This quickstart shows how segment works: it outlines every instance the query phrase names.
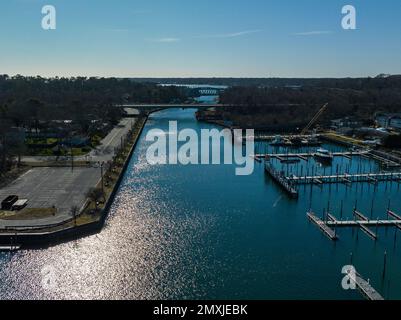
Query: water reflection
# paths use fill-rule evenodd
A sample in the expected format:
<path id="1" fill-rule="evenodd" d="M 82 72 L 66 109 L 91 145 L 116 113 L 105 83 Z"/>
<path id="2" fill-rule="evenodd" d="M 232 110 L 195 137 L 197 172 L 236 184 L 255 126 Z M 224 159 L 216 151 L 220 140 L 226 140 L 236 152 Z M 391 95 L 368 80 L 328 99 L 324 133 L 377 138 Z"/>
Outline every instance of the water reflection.
<path id="1" fill-rule="evenodd" d="M 230 299 L 322 299 L 360 299 L 359 293 L 342 291 L 341 286 L 341 268 L 349 262 L 349 255 L 353 251 L 353 260 L 361 273 L 371 278 L 375 286 L 385 294 L 389 290 L 392 297 L 401 297 L 401 286 L 396 279 L 401 279 L 399 247 L 394 246 L 394 236 L 390 230 L 386 236 L 384 229 L 379 232 L 380 241 L 375 243 L 361 234 L 357 235 L 350 230 L 340 231 L 340 242 L 335 246 L 308 223 L 305 214 L 311 203 L 319 210 L 327 205 L 330 198 L 333 211 L 339 214 L 340 201 L 345 200 L 344 216 L 349 214 L 355 198 L 359 198 L 361 210 L 369 210 L 372 197 L 376 195 L 375 210 L 383 207 L 389 196 L 394 199 L 393 206 L 401 209 L 401 201 L 397 197 L 397 185 L 382 185 L 377 191 L 372 187 L 327 186 L 321 189 L 303 188 L 299 202 L 290 201 L 264 174 L 262 165 L 258 163 L 253 176 L 237 177 L 232 166 L 150 166 L 146 161 L 146 142 L 142 139 L 133 157 L 110 214 L 106 227 L 100 234 L 73 242 L 42 250 L 0 254 L 0 299 Z M 179 120 L 179 125 L 198 130 L 209 125 L 196 123 L 192 110 L 171 110 L 156 114 L 148 123 L 144 133 L 155 127 L 167 129 L 169 120 Z M 383 253 L 387 248 L 389 253 L 386 280 L 381 280 Z M 42 274 L 43 269 L 50 266 L 54 274 Z M 55 289 L 46 285 L 48 278 L 56 283 Z M 387 282 L 392 279 L 390 291 Z"/>

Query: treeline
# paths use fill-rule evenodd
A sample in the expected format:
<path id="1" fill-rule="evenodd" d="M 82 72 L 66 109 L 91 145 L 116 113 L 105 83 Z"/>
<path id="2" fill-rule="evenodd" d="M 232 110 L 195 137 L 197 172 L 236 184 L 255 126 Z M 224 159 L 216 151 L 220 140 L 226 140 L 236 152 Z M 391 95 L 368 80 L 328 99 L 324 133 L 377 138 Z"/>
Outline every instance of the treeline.
<path id="1" fill-rule="evenodd" d="M 221 78 L 223 77 L 217 78 L 132 78 L 132 81 L 141 82 L 145 82 L 166 84 L 189 85 L 205 84 L 209 85 L 230 86 L 245 86 L 268 87 L 305 86 L 326 87 L 349 88 L 361 88 L 361 86 L 371 86 L 375 87 L 380 86 L 386 86 L 396 84 L 401 82 L 401 76 L 394 76 L 380 75 L 374 78 Z"/>
<path id="2" fill-rule="evenodd" d="M 30 126 L 40 120 L 78 120 L 85 119 L 110 121 L 115 122 L 121 115 L 121 110 L 114 108 L 115 104 L 149 102 L 159 103 L 180 102 L 186 99 L 180 88 L 159 86 L 153 83 L 137 83 L 128 79 L 106 78 L 87 78 L 83 77 L 69 78 L 51 78 L 14 76 L 13 78 L 3 74 L 0 78 L 0 117 L 11 120 L 14 126 Z"/>
<path id="3" fill-rule="evenodd" d="M 187 98 L 180 88 L 160 86 L 154 83 L 139 83 L 128 79 L 106 78 L 88 78 L 84 77 L 66 78 L 52 78 L 32 77 L 0 75 L 0 173 L 6 168 L 14 156 L 21 153 L 22 146 L 18 146 L 9 138 L 12 127 L 17 127 L 36 132 L 49 129 L 53 120 L 74 121 L 74 128 L 78 128 L 76 134 L 89 135 L 89 130 L 93 130 L 94 119 L 100 128 L 117 124 L 124 114 L 123 109 L 115 107 L 117 104 L 146 102 L 151 103 L 159 103 L 182 102 Z"/>
<path id="4" fill-rule="evenodd" d="M 223 92 L 220 97 L 221 103 L 237 105 L 237 107 L 226 108 L 224 115 L 227 120 L 231 120 L 237 125 L 245 127 L 263 128 L 289 130 L 306 125 L 325 103 L 329 103 L 329 108 L 320 120 L 320 124 L 326 124 L 331 120 L 347 116 L 354 116 L 367 122 L 371 121 L 375 112 L 401 112 L 401 76 L 387 77 L 359 79 L 332 79 L 322 80 L 314 86 L 302 86 L 298 88 L 280 87 L 233 87 Z"/>
<path id="5" fill-rule="evenodd" d="M 139 83 L 129 79 L 107 78 L 88 78 L 84 77 L 64 78 L 60 78 L 24 77 L 19 75 L 12 77 L 3 74 L 0 78 L 0 104 L 8 100 L 14 100 L 23 101 L 32 98 L 38 99 L 50 105 L 67 105 L 77 101 L 84 105 L 87 104 L 97 104 L 131 102 L 135 103 L 144 101 L 148 102 L 165 103 L 175 100 L 186 99 L 182 91 L 176 87 L 163 87 L 153 83 Z"/>

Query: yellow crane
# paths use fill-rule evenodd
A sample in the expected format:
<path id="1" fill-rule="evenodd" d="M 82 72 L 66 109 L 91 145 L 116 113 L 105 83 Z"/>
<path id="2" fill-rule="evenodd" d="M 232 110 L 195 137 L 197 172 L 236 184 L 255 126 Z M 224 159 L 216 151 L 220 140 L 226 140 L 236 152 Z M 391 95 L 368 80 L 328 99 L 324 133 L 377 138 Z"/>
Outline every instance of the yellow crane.
<path id="1" fill-rule="evenodd" d="M 306 135 L 307 133 L 310 129 L 317 121 L 327 109 L 329 104 L 327 102 L 317 113 L 305 128 L 302 130 L 300 135 Z"/>

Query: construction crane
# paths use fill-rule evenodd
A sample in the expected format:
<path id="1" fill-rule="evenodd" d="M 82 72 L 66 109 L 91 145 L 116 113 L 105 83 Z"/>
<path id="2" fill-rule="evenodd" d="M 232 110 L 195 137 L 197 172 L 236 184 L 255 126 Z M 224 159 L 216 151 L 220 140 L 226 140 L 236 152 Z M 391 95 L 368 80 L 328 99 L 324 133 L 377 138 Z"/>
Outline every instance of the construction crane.
<path id="1" fill-rule="evenodd" d="M 317 121 L 327 109 L 329 104 L 327 102 L 317 113 L 305 128 L 302 130 L 300 135 L 302 136 L 307 134 L 307 133 L 310 129 Z"/>

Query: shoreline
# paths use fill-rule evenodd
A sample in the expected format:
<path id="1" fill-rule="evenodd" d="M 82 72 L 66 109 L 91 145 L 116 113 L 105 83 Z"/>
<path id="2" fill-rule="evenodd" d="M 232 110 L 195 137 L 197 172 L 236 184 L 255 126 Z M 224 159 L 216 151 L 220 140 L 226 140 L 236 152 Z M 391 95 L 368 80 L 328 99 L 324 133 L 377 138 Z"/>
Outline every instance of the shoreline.
<path id="1" fill-rule="evenodd" d="M 127 168 L 148 120 L 148 115 L 138 118 L 138 126 L 133 133 L 132 137 L 133 141 L 128 153 L 125 157 L 123 163 L 122 168 L 105 202 L 100 214 L 95 220 L 80 225 L 68 226 L 74 221 L 74 217 L 62 223 L 33 230 L 32 232 L 26 231 L 16 231 L 0 230 L 0 252 L 8 250 L 11 251 L 22 249 L 40 249 L 75 240 L 99 233 L 103 228 L 107 219 L 109 212 L 122 181 Z M 88 207 L 87 204 L 77 219 L 81 218 Z"/>

